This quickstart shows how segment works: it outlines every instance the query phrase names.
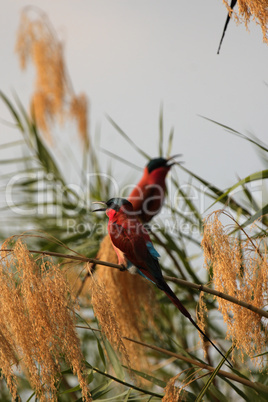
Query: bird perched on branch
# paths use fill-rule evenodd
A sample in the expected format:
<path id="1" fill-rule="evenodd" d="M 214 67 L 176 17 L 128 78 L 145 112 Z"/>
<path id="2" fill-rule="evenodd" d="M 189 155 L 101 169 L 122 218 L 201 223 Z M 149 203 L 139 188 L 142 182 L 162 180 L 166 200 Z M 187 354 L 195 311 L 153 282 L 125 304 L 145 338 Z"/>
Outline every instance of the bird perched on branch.
<path id="1" fill-rule="evenodd" d="M 121 264 L 123 268 L 128 270 L 132 273 L 137 273 L 154 283 L 157 287 L 163 291 L 172 302 L 181 312 L 213 346 L 224 358 L 228 361 L 222 353 L 217 347 L 195 322 L 188 311 L 183 305 L 165 281 L 163 277 L 161 269 L 158 260 L 160 256 L 153 245 L 146 229 L 137 218 L 131 202 L 123 198 L 113 198 L 106 202 L 97 202 L 105 207 L 93 211 L 105 211 L 109 218 L 108 227 L 108 232 L 113 246 L 117 255 L 119 264 Z"/>

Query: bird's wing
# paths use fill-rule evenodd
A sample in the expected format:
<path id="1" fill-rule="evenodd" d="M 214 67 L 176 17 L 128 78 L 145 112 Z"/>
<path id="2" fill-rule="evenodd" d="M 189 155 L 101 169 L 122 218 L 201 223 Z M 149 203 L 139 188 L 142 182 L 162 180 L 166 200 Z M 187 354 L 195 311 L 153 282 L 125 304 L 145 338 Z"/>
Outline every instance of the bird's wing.
<path id="1" fill-rule="evenodd" d="M 134 226 L 131 231 L 126 228 L 122 225 L 114 222 L 109 225 L 109 234 L 114 245 L 123 252 L 126 258 L 142 272 L 142 274 L 152 281 L 156 283 L 162 279 L 162 273 L 158 261 L 159 255 L 151 242 L 150 238 L 144 227 L 140 223 Z"/>
<path id="2" fill-rule="evenodd" d="M 143 194 L 142 210 L 144 214 L 150 218 L 150 219 L 146 219 L 146 221 L 150 220 L 152 217 L 158 213 L 160 208 L 161 208 L 164 197 L 164 192 L 162 188 L 157 184 L 153 184 L 153 183 L 145 186 Z"/>
<path id="3" fill-rule="evenodd" d="M 128 199 L 132 204 L 137 216 L 144 222 L 150 221 L 159 211 L 162 205 L 164 197 L 164 192 L 161 187 L 161 186 L 155 183 L 147 183 L 140 186 L 138 185 L 136 191 L 133 191 L 133 194 L 130 195 Z"/>

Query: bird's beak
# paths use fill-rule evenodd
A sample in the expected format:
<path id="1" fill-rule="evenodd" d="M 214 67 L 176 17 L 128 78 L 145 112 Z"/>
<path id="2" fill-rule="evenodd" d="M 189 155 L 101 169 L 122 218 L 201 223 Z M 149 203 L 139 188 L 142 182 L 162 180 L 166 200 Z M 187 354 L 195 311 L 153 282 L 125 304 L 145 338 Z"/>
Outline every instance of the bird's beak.
<path id="1" fill-rule="evenodd" d="M 106 211 L 107 208 L 107 204 L 105 202 L 101 201 L 96 201 L 98 202 L 92 202 L 92 204 L 98 204 L 105 205 L 105 206 L 104 208 L 100 208 L 95 210 L 92 210 L 92 212 L 105 211 Z"/>
<path id="2" fill-rule="evenodd" d="M 177 154 L 172 156 L 168 158 L 167 157 L 167 162 L 171 161 L 176 158 L 179 157 L 183 156 L 181 155 L 183 154 Z M 170 167 L 176 164 L 180 165 L 180 164 L 184 162 L 179 162 L 175 161 L 173 162 L 168 164 L 167 166 Z"/>

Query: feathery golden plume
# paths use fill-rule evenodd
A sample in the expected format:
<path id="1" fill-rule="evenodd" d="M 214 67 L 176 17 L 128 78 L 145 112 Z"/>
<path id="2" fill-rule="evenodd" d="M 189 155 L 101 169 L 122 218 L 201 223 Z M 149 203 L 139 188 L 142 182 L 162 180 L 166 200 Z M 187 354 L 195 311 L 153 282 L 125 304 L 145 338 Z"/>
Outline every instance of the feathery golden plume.
<path id="1" fill-rule="evenodd" d="M 90 280 L 87 281 L 83 283 L 82 291 L 81 289 L 82 281 L 81 277 L 83 273 L 88 272 L 87 265 L 88 267 L 87 263 L 77 263 L 77 261 L 74 262 L 64 263 L 64 271 L 71 290 L 72 294 L 77 296 L 78 294 L 80 299 L 83 299 L 82 304 L 87 303 L 87 305 L 90 301 Z"/>
<path id="2" fill-rule="evenodd" d="M 91 299 L 94 312 L 104 334 L 109 341 L 120 353 L 126 364 L 130 367 L 130 361 L 126 347 L 122 338 L 122 334 L 118 325 L 117 319 L 117 315 L 115 313 L 115 308 L 109 297 L 109 295 L 104 285 L 92 276 L 91 285 Z"/>
<path id="3" fill-rule="evenodd" d="M 81 93 L 83 94 L 81 94 L 77 96 L 73 96 L 70 107 L 70 113 L 77 122 L 78 126 L 79 133 L 82 139 L 87 146 L 88 138 L 87 134 L 88 132 L 88 116 L 87 112 L 88 108 L 88 100 L 85 94 Z"/>
<path id="4" fill-rule="evenodd" d="M 73 117 L 77 124 L 80 136 L 86 146 L 89 147 L 88 126 L 88 100 L 85 94 L 75 95 L 71 82 L 68 76 L 63 53 L 63 47 L 52 28 L 46 15 L 35 8 L 31 7 L 26 7 L 22 14 L 15 49 L 19 57 L 21 68 L 25 69 L 30 60 L 34 65 L 36 70 L 36 76 L 34 92 L 31 101 L 33 113 L 38 126 L 44 133 L 49 141 L 52 142 L 50 126 L 58 119 L 62 123 L 67 115 Z M 30 13 L 37 10 L 36 19 L 30 17 Z"/>
<path id="5" fill-rule="evenodd" d="M 205 221 L 204 234 L 202 244 L 204 251 L 206 269 L 213 268 L 213 282 L 216 290 L 228 294 L 253 305 L 259 308 L 263 308 L 266 303 L 266 299 L 268 290 L 268 282 L 267 273 L 268 269 L 266 249 L 265 248 L 263 254 L 260 253 L 260 245 L 255 245 L 250 237 L 240 242 L 235 238 L 229 235 L 219 220 L 219 212 L 214 213 L 214 219 L 210 218 Z M 220 298 L 216 298 L 219 304 L 219 308 L 227 325 L 227 337 L 233 339 L 233 344 L 240 352 L 243 361 L 245 353 L 252 358 L 256 354 L 261 353 L 265 346 L 268 332 L 267 323 L 257 314 L 236 304 L 230 302 Z"/>
<path id="6" fill-rule="evenodd" d="M 181 399 L 181 395 L 182 388 L 175 386 L 175 383 L 181 373 L 179 373 L 179 374 L 169 380 L 165 388 L 165 394 L 162 400 L 162 402 L 176 402 L 183 401 L 183 399 Z"/>
<path id="7" fill-rule="evenodd" d="M 9 390 L 14 401 L 17 395 L 17 379 L 13 374 L 13 370 L 14 366 L 18 366 L 19 362 L 15 352 L 14 347 L 15 346 L 10 338 L 8 330 L 5 324 L 1 323 L 0 338 L 0 357 L 1 377 L 5 379 Z"/>
<path id="8" fill-rule="evenodd" d="M 99 265 L 95 274 L 98 280 L 106 290 L 108 296 L 114 308 L 114 312 L 121 336 L 125 336 L 131 338 L 140 340 L 143 331 L 145 327 L 145 323 L 153 324 L 157 303 L 155 298 L 155 294 L 149 282 L 148 282 L 138 275 L 132 275 L 128 272 L 122 272 Z M 144 349 L 131 342 L 127 342 L 126 346 L 128 354 L 132 363 L 138 370 L 147 367 L 147 363 L 144 357 Z M 119 263 L 108 234 L 102 241 L 97 257 L 98 259 L 115 263 Z"/>
<path id="9" fill-rule="evenodd" d="M 268 0 L 237 0 L 238 12 L 232 10 L 227 0 L 223 0 L 223 2 L 227 8 L 228 11 L 231 16 L 234 16 L 237 22 L 243 22 L 247 29 L 251 16 L 256 23 L 260 25 L 262 30 L 263 36 L 263 41 L 268 43 L 268 31 L 267 27 L 268 21 Z"/>
<path id="10" fill-rule="evenodd" d="M 17 392 L 17 385 L 14 372 L 15 367 L 19 365 L 29 379 L 31 385 L 40 401 L 57 401 L 57 389 L 61 376 L 61 370 L 60 363 L 64 357 L 65 361 L 69 363 L 81 386 L 83 401 L 91 401 L 89 391 L 84 374 L 83 357 L 80 347 L 80 343 L 75 331 L 75 323 L 74 302 L 72 298 L 63 272 L 50 261 L 42 262 L 40 268 L 36 263 L 25 246 L 18 240 L 13 248 L 13 252 L 9 257 L 7 253 L 2 253 L 2 259 L 0 265 L 0 362 L 2 371 L 7 381 L 7 385 L 14 400 Z M 6 248 L 8 239 L 1 248 Z"/>
<path id="11" fill-rule="evenodd" d="M 192 382 L 196 381 L 196 374 L 201 370 L 199 369 L 195 370 L 197 371 L 192 371 L 192 369 L 186 369 L 170 379 L 167 384 L 165 388 L 165 394 L 162 400 L 162 402 L 173 402 L 188 401 L 190 397 L 187 397 L 187 393 L 185 393 L 185 388 L 191 384 Z M 188 371 L 189 371 L 189 373 L 184 379 L 180 386 L 176 386 L 175 384 L 178 379 L 183 373 L 187 372 Z"/>

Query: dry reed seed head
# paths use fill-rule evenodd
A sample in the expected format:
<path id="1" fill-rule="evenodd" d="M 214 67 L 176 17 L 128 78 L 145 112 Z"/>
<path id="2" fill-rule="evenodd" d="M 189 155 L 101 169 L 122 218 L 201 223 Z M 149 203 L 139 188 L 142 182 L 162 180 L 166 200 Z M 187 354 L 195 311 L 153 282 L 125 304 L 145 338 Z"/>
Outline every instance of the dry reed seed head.
<path id="1" fill-rule="evenodd" d="M 76 303 L 76 309 L 78 310 L 80 309 L 79 300 L 80 300 L 83 299 L 83 302 L 88 302 L 90 297 L 89 288 L 89 283 L 90 281 L 88 277 L 83 287 L 82 292 L 81 289 L 82 281 L 87 273 L 87 268 L 86 264 L 81 265 L 81 263 L 73 262 L 69 263 L 64 263 L 61 269 L 63 269 L 65 273 L 67 280 L 73 296 L 76 297 L 79 292 L 79 299 L 75 299 Z"/>
<path id="2" fill-rule="evenodd" d="M 223 2 L 227 8 L 230 15 L 234 16 L 237 22 L 243 22 L 247 29 L 251 16 L 256 23 L 260 25 L 262 30 L 263 36 L 263 41 L 268 43 L 268 26 L 267 28 L 268 20 L 268 0 L 237 0 L 237 7 L 238 11 L 232 10 L 227 0 L 223 0 Z"/>
<path id="3" fill-rule="evenodd" d="M 34 42 L 33 47 L 33 61 L 37 69 L 36 86 L 36 90 L 43 92 L 50 100 L 53 106 L 52 114 L 54 115 L 63 113 L 63 105 L 65 94 L 65 88 L 64 75 L 65 77 L 62 49 L 61 44 L 54 44 L 54 46 L 47 42 L 47 38 Z"/>
<path id="4" fill-rule="evenodd" d="M 17 368 L 19 363 L 17 356 L 14 349 L 15 349 L 13 344 L 11 344 L 10 339 L 9 332 L 5 325 L 1 325 L 2 328 L 0 332 L 0 360 L 1 374 L 0 379 L 5 378 L 7 385 L 13 400 L 15 400 L 17 396 L 17 379 L 15 375 L 13 375 L 13 371 L 15 367 Z"/>
<path id="5" fill-rule="evenodd" d="M 182 401 L 182 399 L 180 399 L 181 390 L 183 389 L 179 388 L 181 387 L 175 386 L 175 382 L 180 375 L 179 373 L 178 375 L 170 379 L 167 384 L 165 388 L 165 392 L 162 402 L 175 402 Z"/>
<path id="6" fill-rule="evenodd" d="M 65 87 L 64 68 L 61 44 L 55 44 L 52 46 L 47 42 L 47 38 L 40 40 L 33 43 L 33 61 L 36 67 L 37 75 L 36 79 L 35 90 L 32 99 L 36 121 L 40 124 L 40 128 L 44 130 L 47 135 L 49 135 L 49 125 L 54 122 L 56 117 L 62 120 L 64 113 L 64 101 L 66 93 Z"/>
<path id="7" fill-rule="evenodd" d="M 74 306 L 64 274 L 50 261 L 44 262 L 39 268 L 28 252 L 27 248 L 18 240 L 10 257 L 6 257 L 1 261 L 0 278 L 0 325 L 5 341 L 0 335 L 1 349 L 3 353 L 7 342 L 11 347 L 14 355 L 19 360 L 20 366 L 28 378 L 40 401 L 57 401 L 57 386 L 61 376 L 61 370 L 60 363 L 64 357 L 65 361 L 69 363 L 78 379 L 82 390 L 83 401 L 91 401 L 90 396 L 84 375 L 83 357 L 80 348 L 80 343 L 75 331 L 74 312 Z M 9 379 L 14 375 L 14 367 L 10 364 Z M 9 388 L 13 395 L 14 391 L 10 386 Z M 11 360 L 8 353 L 7 361 Z"/>
<path id="8" fill-rule="evenodd" d="M 16 43 L 15 46 L 15 51 L 18 55 L 20 63 L 22 69 L 25 69 L 28 62 L 31 57 L 32 50 L 32 44 L 36 35 L 35 33 L 36 23 L 34 24 L 31 22 L 27 14 L 24 11 L 21 15 L 20 22 L 18 30 Z"/>
<path id="9" fill-rule="evenodd" d="M 257 244 L 255 239 L 255 249 L 252 249 L 251 239 L 249 237 L 245 240 L 239 242 L 227 233 L 218 218 L 218 214 L 214 214 L 214 219 L 205 222 L 204 238 L 202 242 L 205 258 L 205 265 L 208 269 L 212 263 L 213 271 L 213 280 L 216 291 L 228 294 L 255 306 L 262 309 L 265 305 L 268 292 L 268 282 L 267 273 L 268 267 L 267 260 L 266 247 L 264 247 L 264 253 L 260 255 L 261 244 Z M 219 308 L 227 325 L 227 338 L 232 338 L 234 346 L 240 351 L 242 361 L 245 354 L 252 358 L 255 354 L 260 354 L 265 348 L 268 331 L 267 324 L 259 315 L 234 303 L 225 300 L 217 297 Z M 259 361 L 255 360 L 255 365 L 257 363 L 261 369 L 264 361 L 261 357 Z"/>
<path id="10" fill-rule="evenodd" d="M 44 13 L 37 13 L 35 20 L 29 17 L 28 11 L 33 11 L 28 7 L 22 14 L 15 49 L 19 57 L 21 67 L 25 68 L 28 62 L 32 61 L 36 69 L 36 76 L 34 93 L 32 99 L 32 104 L 36 121 L 41 130 L 46 134 L 48 141 L 53 142 L 49 132 L 51 124 L 58 119 L 62 124 L 65 118 L 71 114 L 78 124 L 79 133 L 84 142 L 87 147 L 89 146 L 88 129 L 88 102 L 86 96 L 82 94 L 78 96 L 75 95 L 69 78 L 68 77 L 64 61 L 63 46 L 56 36 L 49 24 L 48 20 Z"/>
<path id="11" fill-rule="evenodd" d="M 72 97 L 70 107 L 70 113 L 77 122 L 78 126 L 79 133 L 81 138 L 86 145 L 89 146 L 88 141 L 88 125 L 89 127 L 88 120 L 88 100 L 85 94 L 82 93 L 81 95 L 75 96 Z"/>
<path id="12" fill-rule="evenodd" d="M 33 93 L 32 100 L 32 106 L 31 108 L 38 126 L 45 134 L 48 141 L 52 142 L 51 134 L 50 134 L 49 130 L 49 126 L 48 122 L 51 120 L 51 116 L 53 116 L 52 109 L 53 109 L 51 101 L 46 95 L 44 92 L 40 91 Z"/>
<path id="13" fill-rule="evenodd" d="M 105 289 L 108 297 L 113 307 L 114 315 L 120 335 L 139 340 L 141 339 L 142 325 L 142 309 L 139 310 L 139 317 L 137 311 L 139 304 L 136 299 L 131 288 L 132 283 L 128 281 L 130 274 L 127 272 L 122 272 L 104 267 L 99 267 L 95 276 Z M 126 348 L 128 356 L 131 361 L 132 367 L 134 367 L 138 370 L 147 367 L 147 362 L 144 356 L 144 348 L 132 342 L 126 341 L 124 344 Z M 93 304 L 94 312 L 95 310 L 94 305 Z"/>
<path id="14" fill-rule="evenodd" d="M 236 282 L 237 276 L 240 276 L 240 269 L 242 262 L 241 257 L 242 259 L 240 247 L 236 239 L 231 239 L 225 231 L 219 219 L 216 213 L 213 221 L 206 221 L 204 229 L 204 235 L 201 244 L 204 250 L 205 262 L 205 267 L 209 270 L 211 262 L 213 269 L 213 282 L 216 284 L 219 291 L 226 292 L 231 295 L 235 296 L 237 289 Z"/>
<path id="15" fill-rule="evenodd" d="M 126 364 L 130 367 L 130 361 L 117 321 L 114 307 L 108 295 L 104 286 L 97 279 L 92 276 L 91 279 L 91 296 L 92 304 L 94 311 L 95 315 L 104 334 L 109 341 L 120 353 Z"/>
<path id="16" fill-rule="evenodd" d="M 191 369 L 187 369 L 181 372 L 169 380 L 166 387 L 165 388 L 165 394 L 162 400 L 164 402 L 171 402 L 188 401 L 190 397 L 187 397 L 187 393 L 185 393 L 185 388 L 191 384 L 192 382 L 196 381 L 196 374 L 201 370 L 199 369 L 193 372 L 192 367 Z M 188 370 L 189 374 L 181 381 L 180 386 L 176 386 L 176 382 L 183 373 L 187 373 Z"/>

